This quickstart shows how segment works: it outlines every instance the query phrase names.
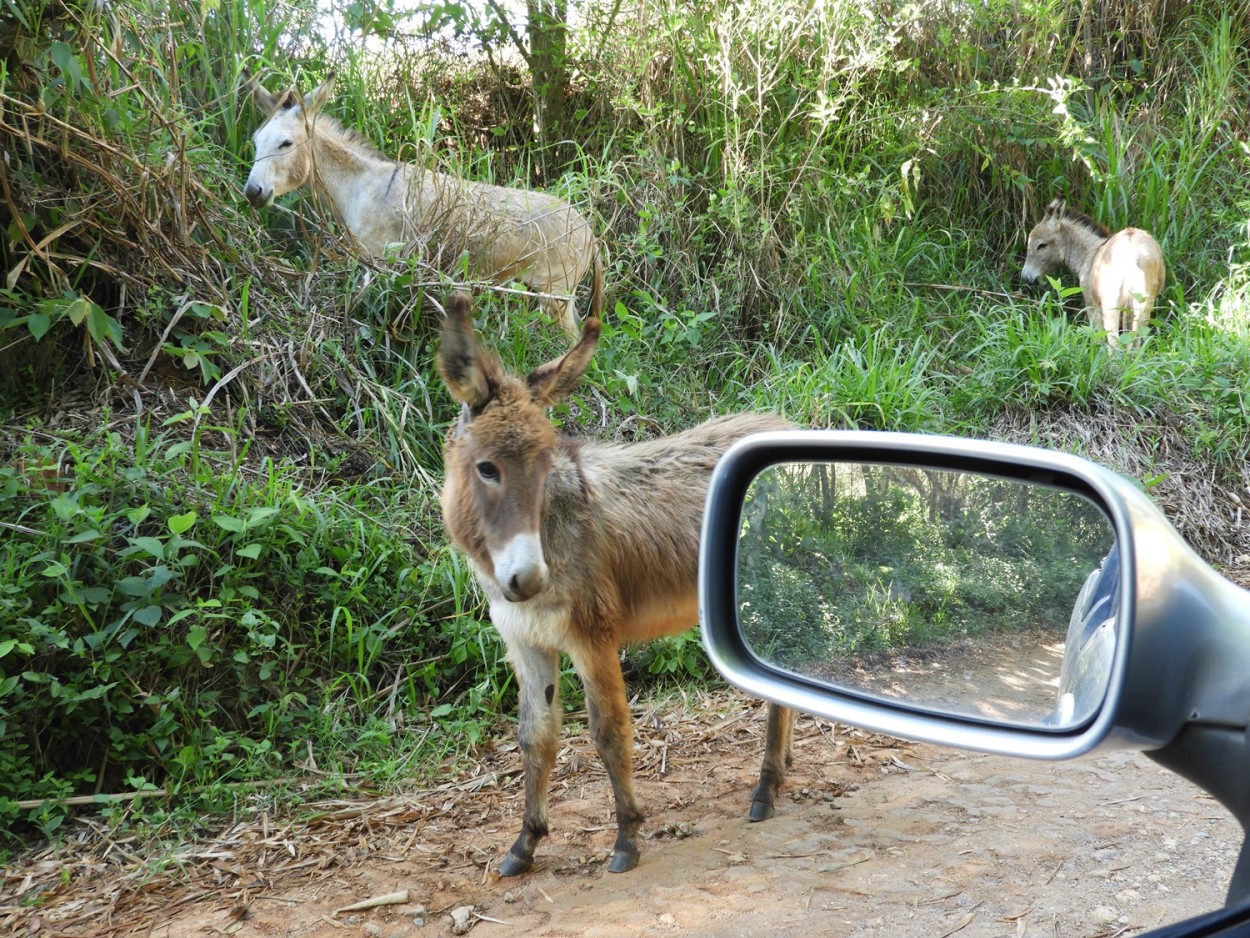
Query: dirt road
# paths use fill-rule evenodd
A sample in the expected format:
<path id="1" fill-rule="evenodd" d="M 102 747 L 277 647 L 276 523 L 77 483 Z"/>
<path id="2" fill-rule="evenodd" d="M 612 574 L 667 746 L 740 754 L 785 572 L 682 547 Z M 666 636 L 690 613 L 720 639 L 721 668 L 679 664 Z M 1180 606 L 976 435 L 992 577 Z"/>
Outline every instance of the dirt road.
<path id="1" fill-rule="evenodd" d="M 43 893 L 37 911 L 0 901 L 0 925 L 48 935 L 441 936 L 452 934 L 456 909 L 475 938 L 504 936 L 825 935 L 933 938 L 967 936 L 1114 936 L 1165 923 L 1220 906 L 1242 837 L 1236 824 L 1214 800 L 1137 754 L 1109 753 L 1066 764 L 1037 763 L 908 744 L 803 717 L 796 744 L 794 773 L 774 819 L 754 826 L 743 819 L 762 744 L 763 706 L 726 691 L 641 712 L 638 736 L 638 787 L 649 813 L 642 862 L 631 874 L 611 875 L 601 869 L 614 835 L 607 781 L 585 732 L 567 731 L 552 795 L 552 834 L 541 844 L 534 872 L 518 880 L 500 880 L 492 871 L 516 834 L 520 809 L 519 755 L 506 739 L 470 775 L 405 797 L 327 803 L 317 816 L 298 821 L 262 814 L 155 866 L 135 843 L 108 853 L 61 851 L 59 870 L 41 870 L 48 857 L 8 871 L 1 892 L 12 896 L 25 883 L 21 903 Z M 406 891 L 406 900 L 370 909 L 340 912 L 352 903 Z"/>

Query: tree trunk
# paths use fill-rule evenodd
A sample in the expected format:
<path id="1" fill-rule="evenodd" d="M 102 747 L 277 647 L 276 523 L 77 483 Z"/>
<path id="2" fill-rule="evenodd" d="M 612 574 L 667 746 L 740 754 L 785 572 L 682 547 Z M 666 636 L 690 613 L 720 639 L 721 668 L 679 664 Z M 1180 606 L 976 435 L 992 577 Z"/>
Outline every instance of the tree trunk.
<path id="1" fill-rule="evenodd" d="M 566 87 L 568 82 L 567 55 L 567 0 L 527 0 L 529 56 L 535 115 L 535 133 L 543 151 L 544 171 L 557 174 L 566 164 L 568 157 L 564 121 Z"/>

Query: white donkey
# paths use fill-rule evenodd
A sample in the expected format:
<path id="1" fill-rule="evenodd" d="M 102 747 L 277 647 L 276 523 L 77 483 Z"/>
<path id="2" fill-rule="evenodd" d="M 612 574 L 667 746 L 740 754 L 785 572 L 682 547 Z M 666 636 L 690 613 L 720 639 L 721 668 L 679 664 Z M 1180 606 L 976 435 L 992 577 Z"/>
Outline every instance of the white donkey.
<path id="1" fill-rule="evenodd" d="M 266 207 L 276 197 L 307 184 L 330 205 L 364 252 L 379 258 L 391 250 L 420 250 L 425 261 L 446 270 L 466 260 L 469 275 L 497 283 L 520 280 L 534 290 L 547 313 L 557 319 L 568 336 L 576 338 L 579 328 L 572 295 L 589 268 L 593 267 L 592 315 L 598 316 L 602 310 L 603 277 L 596 236 L 586 218 L 562 200 L 548 194 L 469 181 L 389 159 L 322 110 L 331 93 L 333 76 L 302 98 L 292 90 L 275 95 L 246 75 L 258 107 L 269 116 L 253 135 L 255 159 L 243 192 L 253 206 Z"/>
<path id="2" fill-rule="evenodd" d="M 1103 328 L 1112 347 L 1116 346 L 1121 332 L 1138 331 L 1147 324 L 1156 297 L 1163 288 L 1165 280 L 1163 256 L 1158 242 L 1145 230 L 1130 227 L 1112 235 L 1108 229 L 1085 214 L 1069 209 L 1063 199 L 1055 199 L 1047 207 L 1044 217 L 1029 233 L 1026 259 L 1022 272 L 1023 279 L 1032 283 L 1063 265 L 1077 274 L 1091 322 Z"/>

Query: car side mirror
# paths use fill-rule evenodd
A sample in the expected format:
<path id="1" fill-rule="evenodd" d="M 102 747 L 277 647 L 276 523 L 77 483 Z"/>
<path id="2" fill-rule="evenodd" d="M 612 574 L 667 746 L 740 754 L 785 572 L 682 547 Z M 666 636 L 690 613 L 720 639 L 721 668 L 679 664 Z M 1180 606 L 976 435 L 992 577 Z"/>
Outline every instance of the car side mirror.
<path id="1" fill-rule="evenodd" d="M 733 684 L 753 695 L 847 724 L 905 738 L 1000 754 L 1065 760 L 1104 746 L 1138 749 L 1214 794 L 1246 827 L 1250 803 L 1250 594 L 1221 577 L 1189 548 L 1148 498 L 1131 482 L 1083 458 L 1036 448 L 936 436 L 848 431 L 781 431 L 751 436 L 731 448 L 713 473 L 705 511 L 699 578 L 700 620 L 711 661 Z M 1250 859 L 1244 847 L 1229 891 L 1229 904 L 1250 898 Z"/>

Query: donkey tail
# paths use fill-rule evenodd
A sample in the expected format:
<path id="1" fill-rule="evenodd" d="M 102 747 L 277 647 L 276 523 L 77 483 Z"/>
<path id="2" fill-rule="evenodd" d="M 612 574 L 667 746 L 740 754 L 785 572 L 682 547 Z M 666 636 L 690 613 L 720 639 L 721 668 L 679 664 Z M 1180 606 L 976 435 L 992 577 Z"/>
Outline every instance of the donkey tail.
<path id="1" fill-rule="evenodd" d="M 596 242 L 593 249 L 593 278 L 590 317 L 601 320 L 603 307 L 603 269 L 600 245 Z"/>

